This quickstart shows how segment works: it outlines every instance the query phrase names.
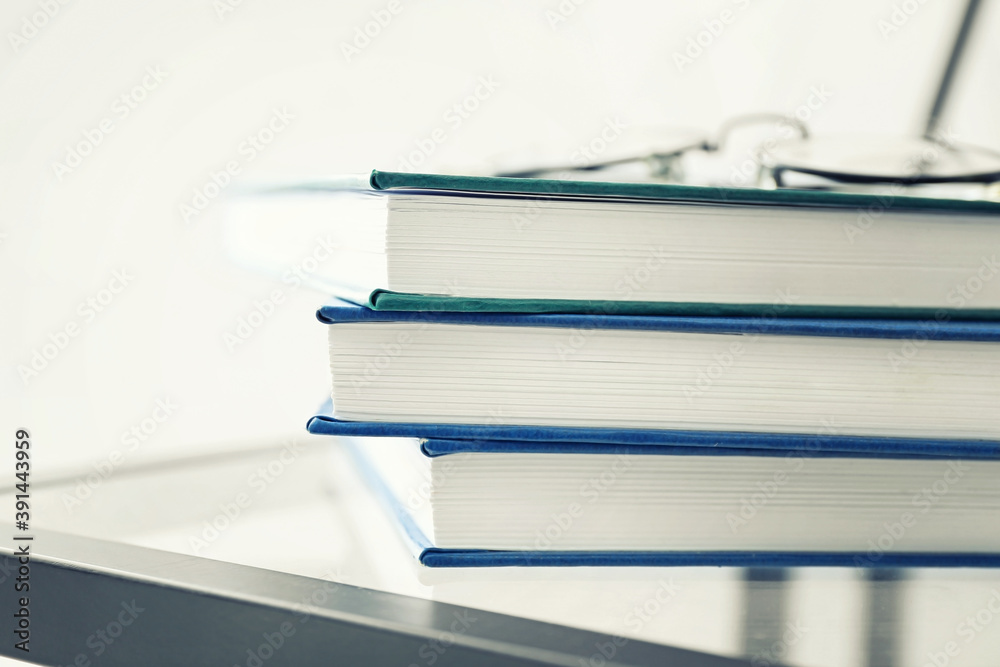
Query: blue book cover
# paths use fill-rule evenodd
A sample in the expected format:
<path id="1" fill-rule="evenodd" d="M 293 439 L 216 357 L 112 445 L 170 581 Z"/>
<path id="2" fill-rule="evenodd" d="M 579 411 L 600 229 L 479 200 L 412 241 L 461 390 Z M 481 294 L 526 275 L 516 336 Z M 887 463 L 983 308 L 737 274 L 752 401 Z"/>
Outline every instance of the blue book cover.
<path id="1" fill-rule="evenodd" d="M 621 446 L 661 446 L 736 449 L 756 448 L 812 452 L 842 452 L 895 455 L 920 455 L 983 458 L 1000 458 L 1000 439 L 989 438 L 862 435 L 847 433 L 835 428 L 819 429 L 812 433 L 783 433 L 717 429 L 623 428 L 533 425 L 513 423 L 456 424 L 397 421 L 349 421 L 336 418 L 330 405 L 308 422 L 308 431 L 318 434 L 375 437 L 411 437 L 438 440 L 525 443 L 557 449 L 571 442 Z M 839 320 L 800 318 L 710 317 L 544 314 L 381 311 L 339 302 L 319 308 L 317 319 L 328 325 L 361 322 L 409 322 L 477 326 L 566 328 L 574 331 L 603 329 L 715 334 L 875 339 L 958 341 L 994 343 L 1000 341 L 1000 323 L 980 322 L 919 322 L 883 319 L 853 319 Z"/>
<path id="2" fill-rule="evenodd" d="M 834 434 L 794 434 L 664 430 L 561 427 L 511 425 L 481 425 L 343 421 L 332 416 L 332 401 L 328 400 L 321 408 L 319 413 L 308 420 L 307 429 L 312 434 L 360 437 L 412 437 L 426 440 L 425 450 L 431 455 L 458 451 L 512 451 L 557 453 L 590 450 L 594 453 L 605 453 L 623 447 L 634 453 L 689 449 L 698 452 L 742 453 L 755 449 L 772 450 L 813 456 L 848 453 L 854 456 L 920 457 L 925 456 L 977 459 L 1000 459 L 1000 441 L 952 439 L 869 437 Z"/>
<path id="3" fill-rule="evenodd" d="M 364 441 L 348 437 L 346 445 L 362 477 L 394 520 L 401 535 L 421 565 L 434 568 L 479 567 L 654 566 L 659 567 L 709 566 L 720 567 L 859 567 L 864 568 L 935 567 L 1000 568 L 1000 554 L 976 552 L 916 552 L 901 550 L 886 550 L 873 553 L 816 551 L 623 551 L 458 549 L 437 547 L 425 535 L 405 504 L 394 493 L 365 453 Z M 420 446 L 426 456 L 444 456 L 461 452 L 504 451 L 505 443 L 469 443 L 441 441 L 424 441 Z M 626 452 L 648 455 L 697 455 L 705 451 L 671 449 L 652 452 L 651 447 L 607 449 L 607 445 L 598 445 L 596 450 L 588 445 L 575 445 L 571 451 L 593 453 Z M 713 451 L 719 455 L 787 456 L 784 450 Z"/>
<path id="4" fill-rule="evenodd" d="M 792 318 L 764 317 L 724 317 L 649 315 L 471 312 L 381 311 L 342 301 L 320 307 L 316 315 L 318 320 L 325 324 L 357 322 L 405 322 L 492 326 L 563 328 L 580 330 L 603 329 L 725 334 L 739 334 L 863 338 L 1000 342 L 1000 322 L 929 320 Z"/>

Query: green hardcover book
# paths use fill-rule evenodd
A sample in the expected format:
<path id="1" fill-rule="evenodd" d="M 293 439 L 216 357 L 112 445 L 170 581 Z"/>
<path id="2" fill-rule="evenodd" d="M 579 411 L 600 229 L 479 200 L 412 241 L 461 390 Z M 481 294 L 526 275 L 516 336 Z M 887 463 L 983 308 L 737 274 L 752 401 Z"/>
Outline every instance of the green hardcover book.
<path id="1" fill-rule="evenodd" d="M 797 317 L 882 317 L 948 320 L 1000 319 L 1000 202 L 791 190 L 769 190 L 675 185 L 437 175 L 373 171 L 370 178 L 374 218 L 356 225 L 385 239 L 370 249 L 378 270 L 360 281 L 351 276 L 340 282 L 353 285 L 348 295 L 376 310 L 687 315 L 740 315 Z"/>

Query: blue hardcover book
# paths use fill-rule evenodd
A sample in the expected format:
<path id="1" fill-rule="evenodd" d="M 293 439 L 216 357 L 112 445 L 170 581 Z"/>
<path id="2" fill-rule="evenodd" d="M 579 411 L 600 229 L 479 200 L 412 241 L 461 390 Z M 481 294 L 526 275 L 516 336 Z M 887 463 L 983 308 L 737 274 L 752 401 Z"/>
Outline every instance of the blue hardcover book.
<path id="1" fill-rule="evenodd" d="M 1000 461 L 949 459 L 931 456 L 858 455 L 777 450 L 565 443 L 553 452 L 547 443 L 348 438 L 348 446 L 363 477 L 392 516 L 420 563 L 430 567 L 544 566 L 687 566 L 1000 567 L 1000 531 L 996 530 L 1000 501 Z"/>
<path id="2" fill-rule="evenodd" d="M 329 326 L 333 408 L 309 421 L 309 431 L 323 434 L 517 442 L 554 447 L 562 443 L 917 454 L 991 458 L 1000 454 L 1000 323 L 952 321 L 945 317 L 924 321 L 757 318 L 378 311 L 346 304 L 322 307 L 317 317 Z"/>

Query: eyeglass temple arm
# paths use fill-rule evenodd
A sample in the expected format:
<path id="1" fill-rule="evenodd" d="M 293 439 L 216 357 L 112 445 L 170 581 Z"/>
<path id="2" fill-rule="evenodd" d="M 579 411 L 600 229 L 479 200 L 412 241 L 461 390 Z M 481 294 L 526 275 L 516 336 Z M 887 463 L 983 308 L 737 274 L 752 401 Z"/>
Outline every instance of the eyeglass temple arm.
<path id="1" fill-rule="evenodd" d="M 946 64 L 927 118 L 923 137 L 932 141 L 936 138 L 941 117 L 952 89 L 952 85 L 966 47 L 975 17 L 981 5 L 981 0 L 968 0 L 962 19 Z"/>

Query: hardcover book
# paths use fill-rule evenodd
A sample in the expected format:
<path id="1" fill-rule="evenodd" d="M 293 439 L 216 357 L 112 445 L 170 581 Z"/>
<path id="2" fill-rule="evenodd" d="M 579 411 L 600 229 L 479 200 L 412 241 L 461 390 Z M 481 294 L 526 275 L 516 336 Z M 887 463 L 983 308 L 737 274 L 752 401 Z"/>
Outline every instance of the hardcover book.
<path id="1" fill-rule="evenodd" d="M 333 404 L 331 414 L 312 419 L 310 430 L 335 434 L 412 436 L 432 438 L 787 448 L 807 440 L 832 451 L 883 451 L 995 455 L 1000 435 L 1000 325 L 983 322 L 946 322 L 934 326 L 906 321 L 671 317 L 655 316 L 454 313 L 380 311 L 344 304 L 321 307 L 317 317 L 329 325 Z"/>
<path id="2" fill-rule="evenodd" d="M 327 189 L 316 183 L 254 199 L 254 206 L 241 208 L 239 229 L 274 229 L 281 239 L 302 215 L 323 226 L 346 247 L 358 248 L 319 268 L 310 278 L 339 296 L 378 310 L 589 313 L 594 314 L 888 318 L 967 320 L 997 319 L 1000 314 L 1000 262 L 990 248 L 1000 247 L 1000 202 L 790 190 L 768 190 L 658 184 L 413 174 L 373 171 L 364 189 L 357 180 L 331 180 Z"/>
<path id="3" fill-rule="evenodd" d="M 922 457 L 830 455 L 802 452 L 637 446 L 563 446 L 555 453 L 503 443 L 351 439 L 349 447 L 360 472 L 391 514 L 420 562 L 431 567 L 611 565 L 830 566 L 877 567 L 895 566 L 1000 567 L 1000 533 L 993 529 L 1000 506 L 1000 462 Z"/>
<path id="4" fill-rule="evenodd" d="M 995 202 L 861 195 L 812 191 L 735 189 L 671 185 L 405 174 L 375 171 L 370 178 L 373 188 L 387 194 L 386 282 L 372 290 L 369 305 L 377 309 L 433 309 L 530 312 L 735 315 L 768 313 L 777 307 L 783 316 L 930 317 L 941 311 L 956 319 L 996 318 L 1000 302 L 1000 281 L 990 281 L 1000 268 L 995 255 L 982 250 L 1000 246 L 1000 204 Z"/>

